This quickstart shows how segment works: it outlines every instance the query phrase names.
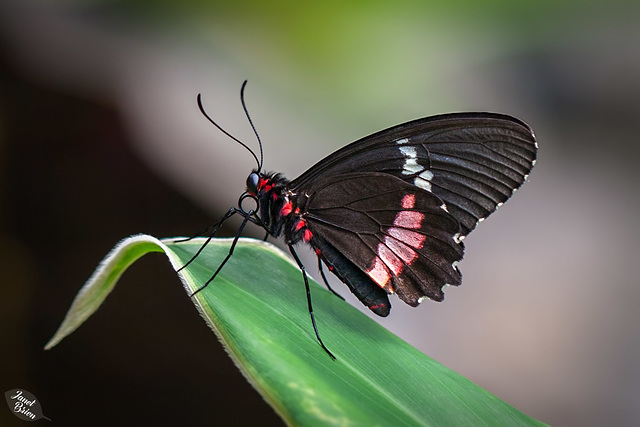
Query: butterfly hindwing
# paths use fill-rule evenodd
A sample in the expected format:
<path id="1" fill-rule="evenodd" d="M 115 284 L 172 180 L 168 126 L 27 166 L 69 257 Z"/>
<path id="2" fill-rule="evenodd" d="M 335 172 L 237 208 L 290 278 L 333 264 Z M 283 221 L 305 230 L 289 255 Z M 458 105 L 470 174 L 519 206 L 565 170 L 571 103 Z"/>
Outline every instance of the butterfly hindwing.
<path id="1" fill-rule="evenodd" d="M 462 258 L 463 245 L 457 238 L 460 232 L 458 221 L 449 214 L 440 199 L 431 193 L 391 175 L 373 172 L 358 172 L 336 176 L 317 182 L 305 190 L 308 195 L 299 196 L 298 201 L 311 232 L 323 239 L 367 275 L 372 283 L 390 293 L 395 292 L 406 303 L 415 307 L 423 296 L 439 301 L 443 299 L 442 287 L 446 284 L 458 285 L 462 279 L 455 264 Z"/>
<path id="2" fill-rule="evenodd" d="M 533 133 L 525 123 L 509 116 L 491 113 L 458 113 L 430 117 L 410 122 L 387 129 L 352 143 L 322 160 L 292 182 L 292 186 L 304 188 L 316 180 L 352 172 L 380 172 L 392 175 L 436 195 L 445 203 L 451 214 L 460 224 L 462 236 L 466 236 L 478 223 L 497 209 L 525 180 L 535 162 L 537 147 Z"/>

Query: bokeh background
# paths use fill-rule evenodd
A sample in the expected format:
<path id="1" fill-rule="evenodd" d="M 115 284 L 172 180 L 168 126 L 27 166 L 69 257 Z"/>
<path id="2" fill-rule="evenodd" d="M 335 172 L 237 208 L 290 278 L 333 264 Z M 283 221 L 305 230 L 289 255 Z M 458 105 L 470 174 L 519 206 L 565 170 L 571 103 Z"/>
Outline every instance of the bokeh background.
<path id="1" fill-rule="evenodd" d="M 255 140 L 240 107 L 239 88 L 248 79 L 246 99 L 265 146 L 265 168 L 281 171 L 293 178 L 322 157 L 353 140 L 395 124 L 436 113 L 470 110 L 498 111 L 518 116 L 534 127 L 540 143 L 539 161 L 528 182 L 509 203 L 468 237 L 463 287 L 447 290 L 445 303 L 426 302 L 414 310 L 395 300 L 392 316 L 379 322 L 423 351 L 531 416 L 556 426 L 640 425 L 640 288 L 637 281 L 640 129 L 640 1 L 398 1 L 313 2 L 104 0 L 83 1 L 3 0 L 0 4 L 0 390 L 22 387 L 39 397 L 46 415 L 61 425 L 179 424 L 184 425 L 280 425 L 281 421 L 239 374 L 191 304 L 165 258 L 149 255 L 131 268 L 96 315 L 51 352 L 41 350 L 59 324 L 76 292 L 102 257 L 120 238 L 143 231 L 160 237 L 188 235 L 209 225 L 235 203 L 254 164 L 250 155 L 207 123 L 196 108 L 195 95 L 202 92 L 208 113 L 232 133 L 255 147 Z M 5 409 L 0 411 L 0 425 L 23 425 Z M 234 235 L 233 223 L 221 234 Z"/>

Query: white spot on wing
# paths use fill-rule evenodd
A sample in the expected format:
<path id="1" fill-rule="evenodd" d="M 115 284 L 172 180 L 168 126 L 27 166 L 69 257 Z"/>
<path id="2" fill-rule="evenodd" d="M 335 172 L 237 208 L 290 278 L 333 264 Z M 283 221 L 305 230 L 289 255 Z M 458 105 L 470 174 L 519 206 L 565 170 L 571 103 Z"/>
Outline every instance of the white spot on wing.
<path id="1" fill-rule="evenodd" d="M 440 208 L 449 213 L 448 209 L 446 205 L 446 204 L 443 203 L 440 207 Z"/>
<path id="2" fill-rule="evenodd" d="M 419 177 L 430 182 L 434 175 L 433 172 L 429 170 L 426 170 L 420 174 Z"/>
<path id="3" fill-rule="evenodd" d="M 404 146 L 399 148 L 401 152 L 406 159 L 404 164 L 402 173 L 406 175 L 412 175 L 420 172 L 425 168 L 417 163 L 417 152 L 415 147 L 411 146 Z"/>
<path id="4" fill-rule="evenodd" d="M 424 169 L 422 166 L 417 163 L 417 159 L 406 159 L 404 166 L 403 164 L 403 169 L 402 173 L 406 175 L 412 175 L 420 172 Z"/>
<path id="5" fill-rule="evenodd" d="M 432 189 L 430 180 L 432 179 L 434 175 L 432 171 L 428 170 L 424 170 L 424 171 L 420 173 L 420 175 L 416 177 L 414 181 L 414 185 L 431 192 L 431 188 Z M 421 170 L 423 169 L 421 166 Z"/>
<path id="6" fill-rule="evenodd" d="M 414 179 L 414 185 L 430 192 L 431 192 L 431 183 L 428 181 L 419 176 Z M 404 174 L 404 169 L 403 172 Z"/>
<path id="7" fill-rule="evenodd" d="M 397 144 L 399 145 L 404 144 L 408 142 L 408 138 L 402 138 L 404 139 L 400 139 L 396 141 L 396 145 Z"/>
<path id="8" fill-rule="evenodd" d="M 416 148 L 412 146 L 407 146 L 409 147 L 400 147 L 399 149 L 404 156 L 409 159 L 413 158 L 413 159 L 417 158 L 417 153 Z"/>

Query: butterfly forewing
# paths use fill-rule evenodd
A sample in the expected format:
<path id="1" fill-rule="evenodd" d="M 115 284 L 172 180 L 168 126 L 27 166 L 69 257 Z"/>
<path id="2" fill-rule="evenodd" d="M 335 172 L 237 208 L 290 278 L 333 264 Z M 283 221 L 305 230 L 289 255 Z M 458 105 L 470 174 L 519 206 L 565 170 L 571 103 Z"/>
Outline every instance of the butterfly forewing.
<path id="1" fill-rule="evenodd" d="M 536 144 L 532 131 L 526 124 L 512 117 L 493 113 L 460 113 L 429 117 L 393 127 L 357 141 L 328 156 L 292 182 L 292 186 L 306 188 L 312 181 L 355 171 L 381 172 L 395 176 L 437 196 L 444 202 L 452 216 L 459 222 L 462 236 L 468 234 L 479 221 L 487 217 L 521 185 L 536 161 Z"/>
<path id="2" fill-rule="evenodd" d="M 423 296 L 439 301 L 443 299 L 442 287 L 446 284 L 459 285 L 461 277 L 455 263 L 462 258 L 463 246 L 455 237 L 459 232 L 459 224 L 445 209 L 441 200 L 431 193 L 388 174 L 368 172 L 337 175 L 325 180 L 321 179 L 304 190 L 308 195 L 299 198 L 309 229 L 328 243 L 351 262 L 367 274 L 371 286 L 378 286 L 390 293 L 395 292 L 405 302 L 415 307 Z"/>

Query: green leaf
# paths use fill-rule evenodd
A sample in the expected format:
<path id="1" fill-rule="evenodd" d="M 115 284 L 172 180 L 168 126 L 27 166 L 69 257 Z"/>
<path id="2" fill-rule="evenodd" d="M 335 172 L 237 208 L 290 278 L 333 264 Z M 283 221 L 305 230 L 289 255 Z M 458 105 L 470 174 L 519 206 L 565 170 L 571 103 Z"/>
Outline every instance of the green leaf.
<path id="1" fill-rule="evenodd" d="M 325 343 L 338 359 L 333 361 L 318 344 L 311 326 L 304 287 L 300 271 L 290 258 L 270 244 L 242 238 L 229 261 L 214 282 L 191 299 L 221 341 L 239 369 L 288 424 L 295 425 L 373 425 L 389 426 L 412 425 L 490 425 L 494 426 L 545 425 L 529 417 L 415 349 L 348 304 L 315 283 L 311 283 L 312 300 L 319 331 Z M 163 251 L 176 270 L 186 263 L 204 242 L 201 238 L 181 243 L 140 235 L 125 239 L 115 247 L 78 294 L 60 328 L 45 348 L 49 349 L 73 331 L 99 307 L 126 268 L 145 253 Z M 207 280 L 229 251 L 230 239 L 214 239 L 197 259 L 179 274 L 189 295 Z"/>

